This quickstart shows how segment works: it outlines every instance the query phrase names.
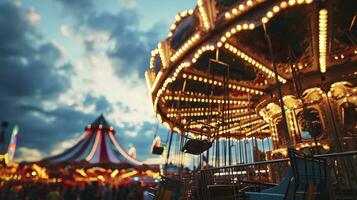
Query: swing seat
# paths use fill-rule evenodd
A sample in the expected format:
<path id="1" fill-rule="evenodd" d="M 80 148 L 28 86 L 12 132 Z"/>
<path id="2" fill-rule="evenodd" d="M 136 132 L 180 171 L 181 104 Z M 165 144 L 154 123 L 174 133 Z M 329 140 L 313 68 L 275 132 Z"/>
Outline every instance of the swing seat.
<path id="1" fill-rule="evenodd" d="M 152 154 L 158 155 L 162 155 L 164 148 L 163 147 L 155 146 L 152 148 Z"/>
<path id="2" fill-rule="evenodd" d="M 182 147 L 182 152 L 188 153 L 191 154 L 198 155 L 204 152 L 209 149 L 212 145 L 212 142 L 206 139 L 205 140 L 193 139 L 189 139 L 185 144 L 183 148 Z"/>

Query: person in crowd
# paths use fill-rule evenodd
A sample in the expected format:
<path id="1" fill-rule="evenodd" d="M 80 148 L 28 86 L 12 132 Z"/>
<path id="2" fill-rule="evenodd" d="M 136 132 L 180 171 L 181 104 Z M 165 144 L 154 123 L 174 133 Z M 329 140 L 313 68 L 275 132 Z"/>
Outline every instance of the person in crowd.
<path id="1" fill-rule="evenodd" d="M 109 184 L 105 184 L 102 191 L 102 200 L 112 200 L 112 189 Z"/>
<path id="2" fill-rule="evenodd" d="M 59 197 L 61 197 L 59 192 L 58 190 L 58 186 L 57 188 L 54 184 L 51 188 L 50 192 L 48 193 L 46 199 L 49 200 L 58 200 L 62 199 Z"/>
<path id="3" fill-rule="evenodd" d="M 5 181 L 0 183 L 0 200 L 144 200 L 144 191 L 143 187 L 140 182 L 133 183 L 129 185 L 128 184 L 112 186 L 109 184 L 100 184 L 97 182 L 87 183 L 89 184 L 78 183 L 78 186 L 74 185 L 67 185 L 63 183 L 57 184 L 59 183 L 33 182 L 23 182 L 19 181 L 17 182 Z"/>
<path id="4" fill-rule="evenodd" d="M 76 188 L 72 187 L 66 187 L 64 194 L 64 199 L 67 200 L 77 200 L 77 193 Z"/>
<path id="5" fill-rule="evenodd" d="M 99 182 L 92 182 L 91 189 L 90 188 L 88 195 L 89 193 L 89 197 L 88 200 L 90 199 L 95 200 L 101 200 L 102 196 L 101 188 L 100 187 L 98 183 Z"/>

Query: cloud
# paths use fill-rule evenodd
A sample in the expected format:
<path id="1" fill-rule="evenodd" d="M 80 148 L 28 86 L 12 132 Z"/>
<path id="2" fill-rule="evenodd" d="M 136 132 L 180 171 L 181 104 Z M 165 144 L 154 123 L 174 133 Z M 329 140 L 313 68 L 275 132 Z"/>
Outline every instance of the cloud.
<path id="1" fill-rule="evenodd" d="M 0 89 L 2 96 L 0 99 L 0 120 L 5 120 L 10 122 L 11 126 L 18 123 L 20 130 L 18 144 L 19 148 L 41 149 L 42 152 L 49 152 L 57 142 L 72 138 L 74 133 L 82 130 L 85 125 L 96 117 L 94 114 L 77 111 L 75 107 L 71 107 L 58 102 L 59 97 L 66 92 L 71 86 L 71 74 L 73 74 L 73 66 L 69 63 L 63 63 L 63 53 L 54 43 L 43 41 L 41 35 L 36 31 L 31 23 L 26 19 L 26 15 L 21 12 L 20 8 L 17 7 L 12 3 L 5 2 L 0 4 L 0 49 Z M 42 157 L 49 154 L 43 153 Z"/>
<path id="2" fill-rule="evenodd" d="M 43 156 L 40 150 L 32 148 L 22 147 L 21 147 L 17 149 L 15 153 L 15 161 L 17 162 L 26 161 L 30 162 L 34 161 L 38 161 L 42 159 L 43 157 Z"/>
<path id="3" fill-rule="evenodd" d="M 165 164 L 165 160 L 163 156 L 159 156 L 157 157 L 151 157 L 144 160 L 143 163 L 150 165 L 151 164 Z"/>
<path id="4" fill-rule="evenodd" d="M 137 8 L 137 1 L 135 0 L 121 0 L 120 5 L 122 5 L 127 9 L 132 10 L 136 8 Z"/>
<path id="5" fill-rule="evenodd" d="M 60 4 L 58 5 L 61 5 L 63 9 L 62 9 L 64 13 L 69 14 L 77 18 L 78 21 L 80 21 L 84 20 L 94 12 L 94 1 L 92 0 L 56 0 L 54 1 Z"/>
<path id="6" fill-rule="evenodd" d="M 21 97 L 27 100 L 31 99 L 34 100 L 40 98 L 44 100 L 47 98 L 55 98 L 58 93 L 64 91 L 68 86 L 68 77 L 57 74 L 64 66 L 57 65 L 57 61 L 61 60 L 61 53 L 59 49 L 51 43 L 45 43 L 41 45 L 37 44 L 41 37 L 34 31 L 33 26 L 25 20 L 25 16 L 22 15 L 19 9 L 11 3 L 0 4 L 0 26 L 1 30 L 0 37 L 0 89 L 7 98 L 17 98 Z"/>
<path id="7" fill-rule="evenodd" d="M 139 133 L 135 130 L 128 130 L 124 131 L 124 134 L 129 137 L 136 137 L 138 134 Z"/>
<path id="8" fill-rule="evenodd" d="M 66 0 L 55 0 L 63 6 L 64 16 L 70 11 L 75 21 L 73 25 L 65 24 L 60 27 L 61 33 L 80 45 L 80 50 L 78 58 L 72 62 L 67 61 L 64 47 L 59 40 L 53 39 L 47 42 L 34 26 L 34 21 L 29 21 L 26 14 L 12 3 L 0 3 L 0 58 L 0 90 L 3 96 L 0 100 L 0 120 L 7 120 L 14 124 L 20 124 L 19 148 L 40 149 L 44 152 L 43 157 L 62 151 L 74 141 L 78 132 L 97 117 L 100 113 L 104 113 L 108 120 L 117 132 L 116 136 L 123 147 L 128 150 L 129 144 L 134 144 L 138 152 L 138 159 L 144 159 L 150 156 L 150 148 L 155 124 L 156 120 L 152 111 L 147 89 L 143 74 L 149 62 L 150 51 L 154 47 L 161 36 L 163 26 L 159 24 L 146 31 L 139 30 L 139 18 L 133 10 L 121 10 L 116 13 L 98 12 L 93 8 L 93 1 L 81 0 L 76 1 Z"/>
<path id="9" fill-rule="evenodd" d="M 140 28 L 140 19 L 135 9 L 133 10 L 123 9 L 115 13 L 109 12 L 102 12 L 96 11 L 93 7 L 93 2 L 90 0 L 87 6 L 91 5 L 91 8 L 87 8 L 89 15 L 82 16 L 73 18 L 76 22 L 73 27 L 66 26 L 65 31 L 68 29 L 72 31 L 81 42 L 84 50 L 88 53 L 106 53 L 106 57 L 111 63 L 116 75 L 122 78 L 128 74 L 137 74 L 142 80 L 144 77 L 144 70 L 146 70 L 150 59 L 151 51 L 157 45 L 157 41 L 165 37 L 165 32 L 167 25 L 159 23 L 154 25 L 153 27 L 145 31 Z M 75 8 L 79 7 L 82 3 L 75 1 L 59 0 L 65 7 L 72 7 L 67 10 L 75 12 L 75 15 L 80 15 L 80 12 L 75 11 Z M 136 4 L 125 2 L 125 5 L 132 4 Z"/>
<path id="10" fill-rule="evenodd" d="M 36 12 L 34 8 L 31 8 L 27 11 L 26 18 L 29 22 L 33 24 L 37 24 L 41 19 L 41 16 Z"/>
<path id="11" fill-rule="evenodd" d="M 102 30 L 87 32 L 74 36 L 83 42 L 87 41 L 91 41 L 91 47 L 83 47 L 84 53 L 77 61 L 74 69 L 76 72 L 71 78 L 72 87 L 58 99 L 65 104 L 72 106 L 76 104 L 78 110 L 85 111 L 91 110 L 100 113 L 105 113 L 112 122 L 122 127 L 124 124 L 133 125 L 141 125 L 145 122 L 155 123 L 155 119 L 150 104 L 146 83 L 144 79 L 139 74 L 143 73 L 133 68 L 132 73 L 121 73 L 119 77 L 116 69 L 120 67 L 127 68 L 129 71 L 130 66 L 126 65 L 115 65 L 112 59 L 106 54 L 107 50 L 111 48 L 113 42 L 106 31 Z"/>
<path id="12" fill-rule="evenodd" d="M 112 112 L 113 110 L 112 106 L 108 101 L 105 96 L 95 97 L 90 94 L 88 94 L 84 99 L 83 103 L 84 107 L 88 107 L 89 106 L 94 105 L 95 109 L 95 112 L 99 114 L 107 114 Z"/>
<path id="13" fill-rule="evenodd" d="M 156 121 L 150 104 L 148 92 L 144 76 L 144 72 L 147 68 L 149 62 L 151 49 L 155 46 L 161 35 L 163 25 L 157 25 L 147 31 L 139 31 L 139 18 L 135 11 L 129 10 L 122 10 L 115 13 L 101 12 L 88 16 L 83 22 L 82 17 L 74 19 L 81 20 L 81 24 L 68 28 L 73 30 L 73 37 L 77 39 L 81 45 L 83 52 L 83 56 L 76 61 L 76 74 L 72 79 L 72 90 L 62 100 L 66 101 L 68 105 L 73 105 L 73 102 L 79 102 L 87 97 L 82 97 L 78 98 L 78 93 L 87 94 L 91 94 L 92 98 L 105 103 L 101 98 L 105 97 L 107 102 L 105 106 L 96 105 L 95 111 L 100 112 L 107 113 L 108 118 L 115 124 L 122 128 L 127 129 L 126 133 L 133 138 L 136 134 L 129 128 L 133 126 L 142 126 L 142 124 L 147 122 L 152 124 Z M 80 102 L 78 106 L 82 111 L 95 108 L 88 105 L 80 105 Z M 103 107 L 111 107 L 108 109 Z"/>
<path id="14" fill-rule="evenodd" d="M 58 154 L 62 153 L 66 150 L 70 148 L 75 145 L 78 141 L 79 137 L 80 134 L 76 134 L 77 137 L 72 138 L 61 142 L 54 147 L 51 151 L 50 156 L 58 155 Z"/>
<path id="15" fill-rule="evenodd" d="M 20 7 L 22 4 L 22 0 L 13 0 L 13 2 L 16 6 Z"/>
<path id="16" fill-rule="evenodd" d="M 0 34 L 0 59 L 4 59 L 11 56 L 15 56 L 19 57 L 24 54 L 31 55 L 33 51 L 33 48 L 31 44 L 31 40 L 38 39 L 39 37 L 34 28 L 25 18 L 17 6 L 11 3 L 5 2 L 0 4 L 0 25 L 1 29 Z M 28 37 L 31 36 L 31 38 Z"/>
<path id="17" fill-rule="evenodd" d="M 111 61 L 117 75 L 121 77 L 124 75 L 135 73 L 141 78 L 143 78 L 144 72 L 147 68 L 149 62 L 151 50 L 156 46 L 156 42 L 162 37 L 163 30 L 165 26 L 162 24 L 158 24 L 147 31 L 141 31 L 139 27 L 139 17 L 135 11 L 127 10 L 122 10 L 114 14 L 110 13 L 102 13 L 91 16 L 87 19 L 86 24 L 87 29 L 92 32 L 104 31 L 109 33 L 109 40 L 112 41 L 112 46 L 106 50 L 106 54 Z"/>
<path id="18" fill-rule="evenodd" d="M 0 89 L 4 92 L 2 93 L 10 97 L 21 97 L 25 100 L 34 100 L 39 99 L 44 100 L 47 98 L 56 98 L 59 93 L 65 90 L 69 86 L 68 77 L 67 77 L 58 73 L 64 65 L 55 67 L 59 58 L 60 52 L 56 47 L 49 43 L 39 47 L 38 49 L 32 48 L 33 52 L 26 54 L 19 52 L 14 53 L 14 54 L 18 53 L 20 55 L 12 55 L 14 57 L 0 58 L 0 65 L 2 66 L 0 69 Z M 40 55 L 30 55 L 34 53 Z M 19 45 L 21 44 L 14 43 L 14 45 Z"/>
<path id="19" fill-rule="evenodd" d="M 63 36 L 68 37 L 70 37 L 72 33 L 72 32 L 71 28 L 67 25 L 61 25 L 60 28 L 60 30 L 63 35 Z"/>

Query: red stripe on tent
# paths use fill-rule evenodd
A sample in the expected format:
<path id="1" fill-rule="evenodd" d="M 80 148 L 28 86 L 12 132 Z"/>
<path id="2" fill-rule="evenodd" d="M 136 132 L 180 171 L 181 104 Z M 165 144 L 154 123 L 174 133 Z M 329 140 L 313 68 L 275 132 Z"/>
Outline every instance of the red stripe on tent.
<path id="1" fill-rule="evenodd" d="M 105 133 L 101 133 L 101 137 L 100 150 L 100 157 L 99 162 L 110 162 L 108 155 L 108 151 L 106 147 L 107 147 L 106 142 L 106 138 L 105 138 L 107 134 L 106 131 Z"/>

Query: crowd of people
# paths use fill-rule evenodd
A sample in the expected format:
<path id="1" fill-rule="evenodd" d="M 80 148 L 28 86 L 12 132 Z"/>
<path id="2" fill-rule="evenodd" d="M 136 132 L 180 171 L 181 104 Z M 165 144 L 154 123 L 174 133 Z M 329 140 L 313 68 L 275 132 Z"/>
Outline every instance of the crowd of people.
<path id="1" fill-rule="evenodd" d="M 87 184 L 79 186 L 71 186 L 63 184 L 31 183 L 25 183 L 27 184 L 12 182 L 7 182 L 6 184 L 2 183 L 0 190 L 0 200 L 143 200 L 147 199 L 147 191 L 141 186 L 140 182 L 137 182 L 125 185 L 117 186 L 111 186 L 108 184 L 101 184 L 94 182 Z"/>

